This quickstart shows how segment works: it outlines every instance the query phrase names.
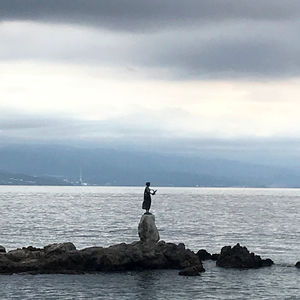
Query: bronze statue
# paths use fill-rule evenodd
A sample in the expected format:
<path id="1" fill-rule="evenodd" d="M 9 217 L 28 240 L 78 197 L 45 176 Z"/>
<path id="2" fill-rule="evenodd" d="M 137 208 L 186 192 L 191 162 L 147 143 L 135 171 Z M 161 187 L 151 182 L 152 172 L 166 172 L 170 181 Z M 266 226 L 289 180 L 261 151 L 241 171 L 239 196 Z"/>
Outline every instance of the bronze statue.
<path id="1" fill-rule="evenodd" d="M 150 214 L 149 212 L 151 205 L 151 195 L 155 195 L 155 194 L 157 190 L 150 189 L 150 182 L 146 182 L 146 186 L 144 192 L 144 200 L 142 206 L 142 208 L 146 210 L 146 213 L 144 214 Z"/>

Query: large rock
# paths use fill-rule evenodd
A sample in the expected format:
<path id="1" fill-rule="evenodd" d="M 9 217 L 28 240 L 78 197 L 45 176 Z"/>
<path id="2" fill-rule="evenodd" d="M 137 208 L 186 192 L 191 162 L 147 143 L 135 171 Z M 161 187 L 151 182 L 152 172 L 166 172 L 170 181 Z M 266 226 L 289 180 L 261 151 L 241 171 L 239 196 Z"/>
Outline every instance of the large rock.
<path id="1" fill-rule="evenodd" d="M 298 261 L 295 266 L 298 268 L 300 268 L 300 261 Z"/>
<path id="2" fill-rule="evenodd" d="M 251 268 L 257 268 L 267 266 L 271 266 L 274 262 L 270 259 L 263 259 L 259 256 L 249 252 L 247 248 L 241 246 L 238 244 L 233 247 L 229 246 L 223 247 L 219 256 L 216 263 L 217 266 L 227 268 L 238 268 L 242 269 Z"/>
<path id="3" fill-rule="evenodd" d="M 180 244 L 166 243 L 163 241 L 153 244 L 146 243 L 140 241 L 130 244 L 122 243 L 105 248 L 99 247 L 92 247 L 80 250 L 75 250 L 73 244 L 65 243 L 58 247 L 58 244 L 49 245 L 43 248 L 38 248 L 30 247 L 14 250 L 0 256 L 0 273 L 5 274 L 28 272 L 33 274 L 42 273 L 81 273 L 103 271 L 116 271 L 133 270 L 156 269 L 182 269 L 194 266 L 197 266 L 198 272 L 204 271 L 202 264 L 197 255 L 193 252 L 185 248 L 184 244 Z"/>
<path id="4" fill-rule="evenodd" d="M 213 256 L 204 249 L 200 249 L 197 253 L 198 256 L 201 261 L 212 259 L 210 258 Z"/>
<path id="5" fill-rule="evenodd" d="M 198 256 L 201 261 L 210 260 L 217 261 L 217 260 L 219 256 L 220 255 L 216 253 L 212 254 L 211 254 L 204 249 L 200 249 L 197 253 Z"/>
<path id="6" fill-rule="evenodd" d="M 0 245 L 0 253 L 6 253 L 6 251 L 5 247 L 4 247 Z"/>
<path id="7" fill-rule="evenodd" d="M 138 233 L 141 241 L 145 243 L 155 243 L 159 241 L 160 237 L 157 228 L 155 224 L 155 216 L 152 214 L 143 214 L 141 218 L 138 227 Z"/>

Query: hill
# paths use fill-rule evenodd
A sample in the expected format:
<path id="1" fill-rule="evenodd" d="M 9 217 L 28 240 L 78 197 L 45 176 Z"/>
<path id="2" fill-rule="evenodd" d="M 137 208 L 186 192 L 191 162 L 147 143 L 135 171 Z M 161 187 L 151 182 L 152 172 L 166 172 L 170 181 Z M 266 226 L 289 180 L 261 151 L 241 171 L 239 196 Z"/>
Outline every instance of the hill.
<path id="1" fill-rule="evenodd" d="M 40 177 L 21 174 L 12 173 L 4 171 L 0 171 L 0 185 L 72 185 L 71 183 L 63 179 L 56 178 L 52 177 Z"/>
<path id="2" fill-rule="evenodd" d="M 3 174 L 4 182 L 13 182 L 17 184 L 68 184 L 79 181 L 80 170 L 82 170 L 83 181 L 93 185 L 144 185 L 145 181 L 150 180 L 153 184 L 163 186 L 198 186 L 225 187 L 229 186 L 266 187 L 299 187 L 300 173 L 295 170 L 285 169 L 281 167 L 263 165 L 223 159 L 209 159 L 192 155 L 183 156 L 172 154 L 152 153 L 133 151 L 123 151 L 118 149 L 88 148 L 61 146 L 8 146 L 0 148 L 0 168 L 15 175 Z M 31 174 L 17 176 L 14 174 Z"/>

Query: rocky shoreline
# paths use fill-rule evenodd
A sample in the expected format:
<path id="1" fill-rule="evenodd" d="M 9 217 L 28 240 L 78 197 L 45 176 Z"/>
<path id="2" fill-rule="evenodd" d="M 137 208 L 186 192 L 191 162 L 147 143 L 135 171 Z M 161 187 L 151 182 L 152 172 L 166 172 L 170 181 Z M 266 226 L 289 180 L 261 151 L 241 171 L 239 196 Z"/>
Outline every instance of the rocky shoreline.
<path id="1" fill-rule="evenodd" d="M 74 244 L 70 243 L 51 244 L 42 248 L 36 248 L 31 246 L 6 252 L 4 247 L 0 245 L 0 274 L 28 273 L 33 274 L 56 273 L 73 274 L 77 274 L 97 272 L 106 272 L 155 269 L 179 269 L 179 275 L 188 276 L 196 276 L 205 271 L 202 261 L 209 259 L 216 261 L 216 266 L 224 268 L 234 268 L 243 269 L 268 267 L 274 264 L 271 259 L 263 259 L 259 256 L 249 252 L 247 248 L 239 245 L 222 247 L 220 254 L 210 254 L 205 249 L 201 249 L 196 253 L 186 248 L 183 243 L 176 244 L 159 241 L 159 235 L 155 223 L 155 219 L 154 215 L 143 215 L 139 224 L 138 229 L 140 240 L 129 244 L 123 243 L 107 247 L 93 247 L 77 250 Z M 300 268 L 300 262 L 297 262 L 296 267 Z"/>

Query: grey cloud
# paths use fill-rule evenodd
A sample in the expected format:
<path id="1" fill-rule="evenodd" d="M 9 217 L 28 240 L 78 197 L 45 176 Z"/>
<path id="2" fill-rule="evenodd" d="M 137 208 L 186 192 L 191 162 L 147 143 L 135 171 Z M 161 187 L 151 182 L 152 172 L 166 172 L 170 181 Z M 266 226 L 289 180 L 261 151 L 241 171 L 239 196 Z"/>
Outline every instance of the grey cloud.
<path id="1" fill-rule="evenodd" d="M 4 23 L 2 32 L 0 26 L 0 60 L 53 60 L 70 63 L 111 66 L 133 71 L 137 70 L 155 77 L 170 79 L 242 78 L 251 79 L 292 77 L 300 75 L 300 60 L 299 56 L 300 44 L 299 36 L 300 24 L 300 2 L 296 0 L 201 0 L 150 0 L 104 0 L 2 0 L 0 4 L 0 20 L 29 20 L 41 22 L 64 23 L 62 28 L 52 25 L 33 28 L 10 32 L 5 26 L 10 26 Z M 77 26 L 68 26 L 69 24 L 90 25 L 95 27 Z"/>
<path id="2" fill-rule="evenodd" d="M 42 117 L 28 116 L 27 117 L 23 116 L 17 119 L 15 115 L 12 119 L 5 118 L 1 118 L 0 123 L 0 131 L 4 132 L 5 130 L 6 132 L 13 131 L 20 131 L 29 130 L 42 129 L 40 128 L 47 129 L 57 127 L 66 124 L 66 121 L 62 119 L 46 118 Z"/>
<path id="3" fill-rule="evenodd" d="M 300 167 L 299 153 L 300 142 L 298 138 L 271 137 L 267 138 L 235 138 L 231 139 L 213 138 L 206 138 L 200 135 L 189 137 L 184 136 L 168 128 L 166 120 L 166 114 L 177 114 L 178 118 L 185 113 L 179 110 L 168 112 L 162 110 L 151 116 L 136 114 L 131 114 L 118 118 L 96 121 L 90 121 L 77 119 L 70 116 L 65 116 L 45 114 L 32 114 L 1 108 L 0 121 L 0 146 L 11 143 L 35 144 L 33 143 L 75 145 L 89 147 L 102 147 L 144 151 L 156 151 L 160 152 L 202 156 L 206 158 L 223 158 L 235 160 L 240 159 L 251 162 L 260 161 L 267 164 L 290 166 L 294 168 L 296 164 Z"/>
<path id="4" fill-rule="evenodd" d="M 5 20 L 28 20 L 54 22 L 73 23 L 101 26 L 107 28 L 123 30 L 133 30 L 142 31 L 150 29 L 188 24 L 198 24 L 202 22 L 214 22 L 228 20 L 246 19 L 263 20 L 272 20 L 296 18 L 300 16 L 300 4 L 298 0 L 226 0 L 163 0 L 112 0 L 25 0 L 2 0 L 0 4 L 0 19 Z"/>
<path id="5" fill-rule="evenodd" d="M 31 25 L 11 34 L 7 24 L 0 32 L 0 57 L 1 61 L 10 60 L 54 60 L 63 62 L 110 66 L 132 70 L 140 69 L 151 76 L 171 78 L 175 79 L 214 78 L 276 78 L 300 76 L 300 41 L 298 37 L 300 26 L 300 21 L 270 22 L 258 22 L 252 21 L 227 22 L 217 25 L 206 25 L 198 28 L 166 30 L 144 34 L 138 33 L 113 32 L 76 27 L 63 27 Z"/>
<path id="6" fill-rule="evenodd" d="M 31 114 L 22 112 L 15 110 L 1 109 L 0 118 L 0 138 L 18 141 L 22 140 L 33 141 L 71 141 L 112 140 L 117 139 L 125 141 L 136 139 L 143 140 L 147 136 L 154 136 L 157 138 L 162 138 L 166 136 L 172 135 L 173 132 L 167 128 L 165 119 L 166 113 L 163 111 L 157 111 L 155 115 L 128 114 L 121 117 L 95 121 L 78 119 L 68 115 L 38 114 Z M 180 115 L 183 112 L 179 111 L 174 112 Z"/>
<path id="7" fill-rule="evenodd" d="M 26 144 L 57 144 L 90 147 L 88 148 L 102 147 L 143 151 L 149 151 L 178 154 L 203 156 L 207 159 L 222 158 L 255 162 L 260 161 L 266 164 L 272 165 L 279 165 L 295 167 L 296 165 L 300 167 L 299 158 L 300 140 L 289 138 L 237 138 L 233 139 L 211 138 L 209 139 L 201 136 L 193 137 L 185 137 L 175 134 L 166 127 L 159 127 L 163 122 L 162 116 L 158 115 L 157 118 L 145 120 L 137 115 L 129 115 L 120 119 L 114 119 L 99 121 L 86 121 L 77 119 L 70 117 L 63 118 L 50 115 L 32 115 L 6 111 L 12 120 L 1 121 L 0 126 L 0 147 L 9 143 Z M 3 115 L 0 120 L 4 120 Z"/>
<path id="8" fill-rule="evenodd" d="M 299 57 L 300 43 L 297 32 L 300 27 L 300 23 L 297 21 L 280 23 L 274 22 L 264 22 L 258 23 L 253 21 L 245 23 L 241 22 L 233 23 L 225 23 L 218 27 L 210 26 L 198 30 L 166 32 L 160 34 L 154 35 L 149 39 L 137 44 L 139 48 L 138 53 L 142 53 L 145 55 L 135 56 L 139 63 L 144 64 L 148 67 L 155 66 L 167 69 L 173 76 L 181 78 L 229 78 L 233 77 L 246 78 L 270 78 L 300 76 L 300 61 Z"/>

